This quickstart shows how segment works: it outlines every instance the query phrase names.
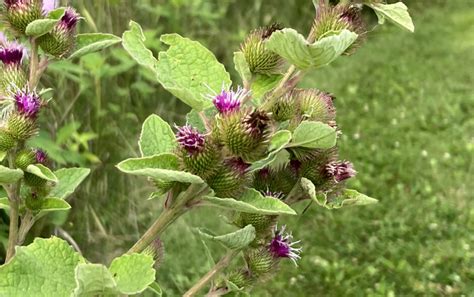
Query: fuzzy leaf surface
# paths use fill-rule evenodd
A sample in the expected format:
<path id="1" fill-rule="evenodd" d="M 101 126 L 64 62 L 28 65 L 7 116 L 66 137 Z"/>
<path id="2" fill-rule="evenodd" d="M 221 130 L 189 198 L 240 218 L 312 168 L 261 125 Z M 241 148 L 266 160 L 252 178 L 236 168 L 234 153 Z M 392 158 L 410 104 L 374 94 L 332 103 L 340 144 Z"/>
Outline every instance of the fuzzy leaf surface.
<path id="1" fill-rule="evenodd" d="M 247 61 L 246 61 L 244 53 L 240 51 L 236 52 L 234 52 L 234 56 L 233 60 L 236 71 L 238 72 L 242 80 L 242 82 L 247 82 L 251 80 L 252 78 L 252 74 L 249 68 Z"/>
<path id="2" fill-rule="evenodd" d="M 117 284 L 109 271 L 104 265 L 100 264 L 79 264 L 75 270 L 75 275 L 76 287 L 74 291 L 74 297 L 83 297 L 106 296 L 118 296 Z"/>
<path id="3" fill-rule="evenodd" d="M 49 212 L 63 210 L 67 210 L 71 208 L 71 205 L 63 199 L 57 198 L 43 198 L 45 199 L 41 199 L 41 205 L 40 205 L 38 210 L 40 210 L 44 212 Z"/>
<path id="4" fill-rule="evenodd" d="M 328 149 L 333 147 L 336 145 L 337 137 L 336 130 L 328 125 L 321 122 L 307 121 L 303 121 L 295 130 L 293 133 L 293 138 L 291 143 L 286 146 L 289 147 L 301 147 L 317 149 Z"/>
<path id="5" fill-rule="evenodd" d="M 78 34 L 76 37 L 76 44 L 75 51 L 70 55 L 69 59 L 80 57 L 90 53 L 96 52 L 104 49 L 121 42 L 121 38 L 112 34 L 100 33 L 88 33 L 86 34 Z"/>
<path id="6" fill-rule="evenodd" d="M 167 51 L 163 51 L 159 53 L 159 60 L 156 71 L 158 80 L 168 91 L 194 109 L 200 111 L 212 105 L 212 101 L 204 96 L 207 94 L 220 92 L 223 86 L 229 86 L 231 82 L 229 73 L 225 70 L 224 66 L 218 62 L 214 54 L 207 49 L 198 42 L 183 37 L 177 34 L 166 34 L 161 36 L 161 41 L 170 46 Z"/>
<path id="7" fill-rule="evenodd" d="M 199 234 L 204 237 L 220 243 L 226 247 L 230 249 L 236 250 L 244 248 L 254 241 L 256 234 L 255 228 L 251 225 L 247 225 L 247 226 L 234 232 L 222 235 L 216 235 L 212 234 L 209 230 L 202 229 L 198 229 Z"/>
<path id="8" fill-rule="evenodd" d="M 63 168 L 55 171 L 56 178 L 57 176 L 58 181 L 51 191 L 49 196 L 56 197 L 61 199 L 65 199 L 74 192 L 76 188 L 80 185 L 89 174 L 91 169 L 83 168 Z"/>
<path id="9" fill-rule="evenodd" d="M 54 182 L 58 182 L 58 179 L 54 173 L 47 167 L 41 164 L 30 164 L 26 169 L 26 171 L 39 177 L 42 179 Z"/>
<path id="10" fill-rule="evenodd" d="M 402 2 L 396 2 L 398 3 L 388 4 L 378 3 L 366 4 L 374 10 L 378 18 L 379 24 L 384 24 L 386 19 L 387 19 L 396 25 L 401 28 L 409 31 L 414 33 L 415 27 L 412 19 L 409 14 L 407 6 Z"/>
<path id="11" fill-rule="evenodd" d="M 322 38 L 311 44 L 300 34 L 296 30 L 289 28 L 274 32 L 266 43 L 267 48 L 275 52 L 300 69 L 311 69 L 322 67 L 327 65 L 344 53 L 355 41 L 359 36 L 355 33 L 347 30 L 343 30 L 338 34 Z"/>
<path id="12" fill-rule="evenodd" d="M 283 77 L 283 75 L 277 74 L 267 75 L 261 74 L 257 74 L 254 78 L 251 85 L 252 97 L 254 101 L 258 103 L 266 93 L 274 89 L 279 83 Z"/>
<path id="13" fill-rule="evenodd" d="M 109 269 L 117 285 L 118 290 L 123 294 L 132 295 L 137 294 L 142 292 L 155 281 L 155 275 L 156 271 L 153 267 L 155 262 L 152 257 L 148 255 L 135 253 L 135 254 L 121 256 L 113 260 Z"/>
<path id="14" fill-rule="evenodd" d="M 0 184 L 9 184 L 14 183 L 23 177 L 23 171 L 19 169 L 11 169 L 7 167 L 0 165 Z"/>
<path id="15" fill-rule="evenodd" d="M 129 26 L 130 30 L 124 32 L 122 36 L 122 46 L 137 63 L 141 65 L 154 71 L 156 71 L 156 68 L 158 61 L 154 56 L 151 50 L 150 50 L 145 46 L 144 42 L 146 39 L 143 33 L 141 26 L 137 23 L 133 21 L 130 21 Z"/>
<path id="16" fill-rule="evenodd" d="M 151 156 L 163 153 L 169 153 L 173 152 L 177 144 L 175 135 L 170 126 L 167 122 L 162 119 L 157 115 L 150 115 L 143 123 L 142 129 L 139 141 L 139 145 L 142 156 Z"/>
<path id="17" fill-rule="evenodd" d="M 329 198 L 326 202 L 325 207 L 331 209 L 337 209 L 346 206 L 357 206 L 368 205 L 378 203 L 378 200 L 370 197 L 355 190 L 349 189 L 345 189 L 342 194 L 334 198 Z"/>

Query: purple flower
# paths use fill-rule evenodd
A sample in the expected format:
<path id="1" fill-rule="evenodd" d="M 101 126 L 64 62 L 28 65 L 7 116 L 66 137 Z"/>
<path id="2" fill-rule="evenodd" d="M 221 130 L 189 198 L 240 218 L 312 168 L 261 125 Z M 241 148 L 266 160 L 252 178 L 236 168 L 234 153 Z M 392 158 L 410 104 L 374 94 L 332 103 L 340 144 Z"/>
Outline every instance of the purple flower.
<path id="1" fill-rule="evenodd" d="M 41 164 L 45 164 L 47 161 L 47 153 L 40 149 L 36 149 L 35 153 L 36 161 L 37 163 Z"/>
<path id="2" fill-rule="evenodd" d="M 186 150 L 191 154 L 199 153 L 204 149 L 205 141 L 205 136 L 196 129 L 189 125 L 180 127 L 176 126 L 178 130 L 176 134 L 177 140 L 180 146 Z"/>
<path id="3" fill-rule="evenodd" d="M 270 117 L 269 116 L 266 112 L 258 110 L 255 110 L 249 114 L 244 117 L 243 122 L 245 126 L 245 131 L 251 135 L 254 136 L 258 137 L 263 136 L 270 121 Z"/>
<path id="4" fill-rule="evenodd" d="M 213 97 L 213 102 L 218 111 L 222 114 L 226 114 L 234 112 L 239 110 L 243 99 L 248 96 L 250 92 L 244 89 L 239 86 L 237 91 L 230 90 L 228 91 L 224 89 L 218 94 Z"/>
<path id="5" fill-rule="evenodd" d="M 25 53 L 25 50 L 23 46 L 16 42 L 8 42 L 5 37 L 4 40 L 0 40 L 3 45 L 0 48 L 0 59 L 5 65 L 10 66 L 19 66 L 21 63 Z"/>
<path id="6" fill-rule="evenodd" d="M 232 158 L 224 161 L 226 165 L 233 169 L 234 170 L 240 175 L 242 176 L 246 174 L 247 173 L 250 166 L 251 165 L 247 163 L 241 158 Z"/>
<path id="7" fill-rule="evenodd" d="M 276 258 L 288 258 L 292 260 L 296 266 L 296 261 L 300 258 L 300 254 L 303 249 L 294 247 L 294 245 L 299 243 L 300 241 L 293 242 L 291 233 L 285 233 L 286 226 L 283 226 L 279 231 L 277 225 L 273 232 L 273 236 L 270 243 L 268 247 L 269 252 Z"/>
<path id="8" fill-rule="evenodd" d="M 326 172 L 329 176 L 334 178 L 334 180 L 338 183 L 345 180 L 355 176 L 357 172 L 354 170 L 353 165 L 351 162 L 345 161 L 333 161 L 326 165 Z"/>
<path id="9" fill-rule="evenodd" d="M 43 0 L 43 12 L 45 15 L 49 13 L 50 11 L 54 10 L 57 6 L 57 0 Z"/>
<path id="10" fill-rule="evenodd" d="M 79 15 L 74 8 L 68 7 L 67 7 L 64 14 L 61 19 L 57 25 L 58 28 L 63 29 L 67 31 L 73 31 L 75 28 L 79 19 Z"/>
<path id="11" fill-rule="evenodd" d="M 34 119 L 36 118 L 40 110 L 42 103 L 40 97 L 33 91 L 29 91 L 27 88 L 22 90 L 18 90 L 13 96 L 15 100 L 17 109 L 19 113 L 29 118 Z"/>

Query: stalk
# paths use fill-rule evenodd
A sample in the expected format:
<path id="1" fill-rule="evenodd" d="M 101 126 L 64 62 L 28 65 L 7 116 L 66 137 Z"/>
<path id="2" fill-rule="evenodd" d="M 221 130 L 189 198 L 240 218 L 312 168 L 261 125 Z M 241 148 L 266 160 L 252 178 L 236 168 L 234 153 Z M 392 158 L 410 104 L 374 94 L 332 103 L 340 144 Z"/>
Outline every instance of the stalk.
<path id="1" fill-rule="evenodd" d="M 230 250 L 226 255 L 222 257 L 216 265 L 208 272 L 191 288 L 182 296 L 185 297 L 190 297 L 194 296 L 202 289 L 219 273 L 229 266 L 231 262 L 240 251 L 241 250 Z"/>
<path id="2" fill-rule="evenodd" d="M 19 195 L 21 184 L 21 180 L 20 180 L 14 184 L 10 185 L 5 188 L 7 192 L 10 206 L 10 210 L 9 214 L 10 218 L 9 230 L 8 245 L 6 255 L 6 263 L 14 256 L 15 252 L 15 247 L 18 242 L 19 220 L 19 213 L 20 199 Z M 14 168 L 14 162 L 16 155 L 15 151 L 8 155 L 10 156 L 8 159 L 10 168 Z"/>
<path id="3" fill-rule="evenodd" d="M 129 254 L 142 252 L 147 247 L 166 230 L 168 226 L 174 222 L 178 218 L 189 210 L 188 203 L 192 200 L 201 196 L 208 190 L 207 186 L 202 184 L 193 184 L 184 192 L 179 195 L 176 200 L 170 206 L 165 208 L 158 218 L 139 240 L 133 245 L 127 253 Z"/>

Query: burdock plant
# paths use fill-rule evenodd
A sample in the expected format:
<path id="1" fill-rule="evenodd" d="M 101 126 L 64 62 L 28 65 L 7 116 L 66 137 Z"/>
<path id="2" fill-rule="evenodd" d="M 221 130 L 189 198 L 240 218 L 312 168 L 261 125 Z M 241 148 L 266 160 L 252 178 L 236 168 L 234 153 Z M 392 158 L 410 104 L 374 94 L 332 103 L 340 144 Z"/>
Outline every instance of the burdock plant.
<path id="1" fill-rule="evenodd" d="M 163 87 L 192 108 L 185 123 L 173 128 L 157 115 L 152 115 L 144 121 L 139 141 L 140 157 L 123 160 L 116 167 L 124 173 L 146 177 L 156 189 L 150 198 L 163 200 L 163 210 L 151 226 L 124 255 L 114 260 L 110 266 L 88 263 L 59 239 L 37 240 L 27 248 L 19 248 L 13 259 L 14 246 L 22 241 L 22 231 L 18 233 L 18 216 L 24 209 L 24 216 L 30 220 L 42 214 L 50 204 L 41 201 L 56 201 L 63 196 L 60 174 L 49 171 L 43 154 L 25 146 L 25 139 L 36 133 L 39 109 L 45 108 L 45 101 L 36 90 L 40 75 L 50 59 L 78 56 L 116 41 L 110 36 L 75 36 L 75 28 L 79 18 L 72 8 L 56 9 L 31 21 L 23 31 L 31 36 L 31 58 L 28 85 L 8 87 L 11 105 L 0 134 L 0 145 L 5 149 L 10 168 L 3 167 L 9 180 L 2 180 L 8 193 L 12 219 L 8 263 L 0 269 L 0 294 L 15 296 L 13 285 L 1 283 L 21 267 L 29 273 L 15 274 L 18 282 L 27 282 L 30 295 L 50 287 L 50 295 L 77 296 L 136 294 L 148 289 L 156 294 L 160 290 L 155 281 L 154 262 L 162 260 L 164 253 L 160 235 L 179 217 L 197 207 L 216 207 L 226 211 L 234 232 L 218 236 L 205 229 L 195 229 L 202 237 L 223 244 L 228 250 L 214 267 L 191 287 L 183 296 L 195 296 L 210 283 L 209 296 L 248 294 L 252 287 L 270 280 L 284 262 L 292 262 L 296 266 L 303 255 L 304 241 L 294 240 L 284 225 L 285 216 L 298 214 L 297 210 L 314 205 L 330 209 L 353 205 L 366 205 L 378 201 L 346 186 L 356 173 L 352 162 L 339 160 L 337 138 L 341 132 L 337 124 L 334 96 L 324 90 L 299 88 L 298 84 L 306 73 L 328 65 L 341 56 L 353 53 L 368 33 L 361 12 L 364 4 L 376 11 L 380 24 L 388 20 L 412 32 L 414 28 L 404 3 L 384 4 L 379 1 L 345 1 L 333 6 L 323 0 L 315 1 L 316 13 L 307 37 L 290 28 L 273 25 L 253 30 L 234 54 L 235 67 L 242 82 L 231 81 L 229 74 L 210 51 L 197 42 L 176 34 L 165 34 L 159 39 L 170 47 L 156 56 L 144 45 L 145 38 L 139 24 L 130 21 L 130 29 L 122 35 L 122 45 L 134 60 L 154 73 Z M 36 256 L 52 271 L 46 278 L 39 264 L 31 266 L 28 261 Z M 38 62 L 38 43 L 43 51 L 46 62 Z M 47 181 L 39 182 L 26 178 L 31 174 Z M 15 33 L 22 32 L 17 25 L 12 24 Z M 74 43 L 82 47 L 73 52 Z M 22 191 L 23 179 L 28 188 Z M 19 207 L 26 200 L 24 208 Z"/>

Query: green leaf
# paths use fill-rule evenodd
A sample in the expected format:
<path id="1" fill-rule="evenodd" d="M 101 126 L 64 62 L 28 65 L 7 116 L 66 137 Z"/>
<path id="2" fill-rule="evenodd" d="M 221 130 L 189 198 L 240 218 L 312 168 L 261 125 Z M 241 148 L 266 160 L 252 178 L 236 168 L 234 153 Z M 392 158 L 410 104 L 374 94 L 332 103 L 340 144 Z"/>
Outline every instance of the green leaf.
<path id="1" fill-rule="evenodd" d="M 6 198 L 0 198 L 0 209 L 9 209 L 10 205 L 9 207 L 9 202 L 8 198 L 4 197 Z"/>
<path id="2" fill-rule="evenodd" d="M 366 4 L 374 10 L 378 18 L 380 24 L 384 24 L 385 20 L 387 19 L 399 27 L 407 30 L 414 33 L 415 28 L 411 16 L 409 15 L 407 6 L 403 2 L 399 2 L 392 4 L 386 4 L 378 3 Z"/>
<path id="3" fill-rule="evenodd" d="M 14 183 L 23 177 L 23 171 L 19 169 L 11 169 L 7 167 L 0 165 L 0 184 L 9 184 Z"/>
<path id="4" fill-rule="evenodd" d="M 247 61 L 246 61 L 244 53 L 240 51 L 236 52 L 234 52 L 234 59 L 233 59 L 236 71 L 238 72 L 244 84 L 252 79 L 252 74 L 249 68 Z"/>
<path id="5" fill-rule="evenodd" d="M 185 183 L 202 183 L 204 182 L 200 177 L 187 172 L 181 171 L 179 169 L 179 160 L 176 155 L 168 153 L 165 153 L 149 157 L 137 158 L 133 158 L 123 161 L 117 165 L 118 169 L 125 173 L 142 176 L 145 176 L 164 181 L 175 181 Z"/>
<path id="6" fill-rule="evenodd" d="M 75 51 L 70 55 L 69 59 L 80 57 L 90 53 L 96 52 L 104 49 L 121 42 L 121 38 L 112 34 L 100 33 L 88 33 L 86 34 L 78 34 L 76 37 L 76 44 Z"/>
<path id="7" fill-rule="evenodd" d="M 336 130 L 328 125 L 321 122 L 307 121 L 303 121 L 295 130 L 293 133 L 293 139 L 291 143 L 285 147 L 289 148 L 294 147 L 299 147 L 325 149 L 333 148 L 336 144 L 337 138 Z"/>
<path id="8" fill-rule="evenodd" d="M 204 95 L 214 92 L 216 93 L 220 92 L 223 86 L 229 86 L 231 83 L 230 77 L 222 64 L 220 64 L 212 53 L 198 42 L 183 37 L 177 34 L 166 34 L 161 36 L 160 40 L 164 43 L 170 46 L 168 50 L 159 53 L 159 62 L 157 66 L 157 78 L 164 88 L 182 101 L 198 111 L 200 111 L 212 105 L 212 101 Z"/>
<path id="9" fill-rule="evenodd" d="M 205 196 L 203 200 L 213 206 L 241 212 L 262 214 L 269 215 L 284 215 L 282 214 L 296 215 L 296 212 L 289 206 L 280 200 L 272 197 L 265 197 L 259 192 L 254 189 L 247 189 L 239 200 L 231 198 L 221 198 L 209 196 Z"/>
<path id="10" fill-rule="evenodd" d="M 26 168 L 26 172 L 28 172 L 37 176 L 43 179 L 54 182 L 58 182 L 58 178 L 55 175 L 50 169 L 45 166 L 41 164 L 34 164 L 30 165 Z"/>
<path id="11" fill-rule="evenodd" d="M 153 267 L 155 262 L 151 256 L 143 254 L 132 254 L 128 255 L 124 255 L 113 260 L 109 269 L 113 276 L 117 284 L 117 287 L 121 293 L 130 295 L 140 293 L 155 281 L 155 270 Z"/>
<path id="12" fill-rule="evenodd" d="M 44 212 L 50 212 L 54 211 L 67 210 L 71 208 L 71 206 L 65 200 L 58 198 L 44 198 L 46 199 L 41 199 L 41 205 L 40 205 L 38 210 L 40 210 Z"/>
<path id="13" fill-rule="evenodd" d="M 279 83 L 283 77 L 283 75 L 275 74 L 276 75 L 271 75 L 257 74 L 254 79 L 251 86 L 252 96 L 252 98 L 258 102 L 265 94 L 275 88 Z"/>
<path id="14" fill-rule="evenodd" d="M 250 171 L 255 171 L 263 168 L 267 166 L 272 163 L 276 159 L 277 155 L 291 140 L 292 136 L 290 131 L 284 130 L 280 130 L 273 135 L 270 141 L 269 150 L 268 148 L 269 153 L 268 153 L 267 157 L 261 160 L 254 162 L 250 168 Z"/>
<path id="15" fill-rule="evenodd" d="M 378 200 L 370 197 L 364 194 L 359 193 L 358 191 L 349 189 L 345 189 L 342 194 L 334 198 L 328 198 L 325 204 L 325 208 L 334 209 L 340 208 L 344 206 L 357 206 L 368 205 L 373 204 L 378 202 Z"/>
<path id="16" fill-rule="evenodd" d="M 156 71 L 158 60 L 154 56 L 151 50 L 147 49 L 144 43 L 145 39 L 146 40 L 141 27 L 139 24 L 133 21 L 130 21 L 129 26 L 130 26 L 130 30 L 124 32 L 122 36 L 122 45 L 129 54 L 137 63 L 154 71 Z"/>
<path id="17" fill-rule="evenodd" d="M 175 136 L 169 124 L 162 119 L 157 115 L 150 115 L 144 122 L 142 128 L 141 134 L 139 140 L 139 145 L 142 156 L 150 156 L 162 153 L 170 153 L 174 151 L 177 144 Z"/>
<path id="18" fill-rule="evenodd" d="M 75 190 L 90 173 L 90 169 L 84 168 L 63 168 L 55 171 L 56 178 L 57 176 L 58 181 L 51 191 L 49 196 L 56 197 L 61 199 L 65 199 L 75 191 Z"/>
<path id="19" fill-rule="evenodd" d="M 300 185 L 304 193 L 307 195 L 318 204 L 321 206 L 325 206 L 326 202 L 326 196 L 325 194 L 316 192 L 316 191 L 315 187 L 312 181 L 306 178 L 301 178 Z"/>
<path id="20" fill-rule="evenodd" d="M 266 43 L 267 48 L 275 52 L 300 69 L 318 68 L 329 64 L 345 52 L 359 36 L 355 33 L 347 30 L 343 30 L 338 34 L 322 38 L 311 44 L 300 34 L 296 30 L 289 28 L 274 32 Z"/>
<path id="21" fill-rule="evenodd" d="M 148 290 L 154 293 L 155 295 L 156 296 L 161 297 L 162 295 L 162 290 L 158 283 L 154 282 L 150 285 L 149 284 Z"/>
<path id="22" fill-rule="evenodd" d="M 223 235 L 217 236 L 211 233 L 207 230 L 202 229 L 198 229 L 199 234 L 204 237 L 218 242 L 230 249 L 237 250 L 244 248 L 254 241 L 256 234 L 255 228 L 251 225 L 247 225 L 247 226 L 234 232 Z"/>
<path id="23" fill-rule="evenodd" d="M 25 33 L 27 36 L 37 37 L 41 36 L 50 32 L 59 21 L 58 19 L 38 19 L 28 24 L 26 28 Z"/>
<path id="24" fill-rule="evenodd" d="M 100 264 L 79 264 L 75 270 L 75 275 L 76 287 L 74 291 L 74 297 L 83 297 L 106 296 L 116 296 L 120 293 L 117 289 L 117 285 L 114 279 L 108 269 L 104 265 Z"/>
<path id="25" fill-rule="evenodd" d="M 79 263 L 84 263 L 84 259 L 76 252 L 70 246 L 67 242 L 56 237 L 53 237 L 48 239 L 36 238 L 33 243 L 25 247 L 17 247 L 16 254 L 9 263 L 0 267 L 0 296 L 17 297 L 33 296 L 38 297 L 70 297 L 75 287 L 75 268 Z"/>
<path id="26" fill-rule="evenodd" d="M 199 114 L 200 113 L 195 110 L 191 110 L 186 116 L 186 123 L 190 125 L 197 129 L 199 132 L 203 133 L 207 133 L 208 129 L 207 130 L 206 125 L 203 120 Z M 205 117 L 209 119 L 214 118 L 217 113 L 217 109 L 213 107 L 203 110 Z"/>

